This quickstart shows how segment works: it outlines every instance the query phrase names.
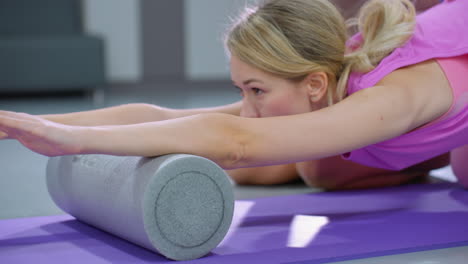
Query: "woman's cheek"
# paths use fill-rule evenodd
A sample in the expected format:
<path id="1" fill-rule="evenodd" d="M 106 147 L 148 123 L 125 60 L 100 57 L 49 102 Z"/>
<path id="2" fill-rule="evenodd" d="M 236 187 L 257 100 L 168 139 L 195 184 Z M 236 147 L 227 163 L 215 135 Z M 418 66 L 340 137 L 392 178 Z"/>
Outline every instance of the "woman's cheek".
<path id="1" fill-rule="evenodd" d="M 276 99 L 274 99 L 267 102 L 263 102 L 265 103 L 263 109 L 265 109 L 264 113 L 270 116 L 276 116 L 289 115 L 291 111 L 291 104 L 284 100 Z"/>

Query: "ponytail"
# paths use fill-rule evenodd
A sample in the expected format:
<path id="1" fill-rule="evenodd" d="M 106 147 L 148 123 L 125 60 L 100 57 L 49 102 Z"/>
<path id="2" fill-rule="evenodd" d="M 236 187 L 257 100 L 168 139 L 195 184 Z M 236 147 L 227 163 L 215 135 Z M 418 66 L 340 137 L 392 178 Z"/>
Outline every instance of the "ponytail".
<path id="1" fill-rule="evenodd" d="M 348 22 L 349 26 L 357 26 L 362 37 L 362 41 L 356 50 L 352 50 L 345 55 L 342 72 L 338 81 L 336 95 L 338 100 L 342 100 L 346 95 L 346 88 L 350 73 L 353 71 L 362 72 L 368 72 L 374 69 L 380 62 L 384 58 L 397 48 L 404 44 L 412 35 L 415 25 L 415 20 L 416 12 L 412 3 L 408 0 L 370 0 L 361 8 L 357 19 L 353 19 Z"/>

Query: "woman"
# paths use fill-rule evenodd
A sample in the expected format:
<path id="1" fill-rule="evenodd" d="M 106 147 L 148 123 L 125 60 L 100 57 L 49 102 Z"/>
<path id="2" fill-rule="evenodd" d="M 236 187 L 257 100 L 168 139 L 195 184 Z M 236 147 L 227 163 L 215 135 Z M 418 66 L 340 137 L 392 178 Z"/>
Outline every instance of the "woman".
<path id="1" fill-rule="evenodd" d="M 455 174 L 464 186 L 468 186 L 468 169 L 463 161 L 468 157 L 468 126 L 467 87 L 463 85 L 464 74 L 468 74 L 468 35 L 463 29 L 468 22 L 465 13 L 468 9 L 468 1 L 447 1 L 425 12 L 416 19 L 414 6 L 407 0 L 371 0 L 361 9 L 358 21 L 359 34 L 348 40 L 344 20 L 334 6 L 325 0 L 270 0 L 256 8 L 247 9 L 229 31 L 226 38 L 226 47 L 230 54 L 231 76 L 243 97 L 241 102 L 217 108 L 186 110 L 175 110 L 140 104 L 115 107 L 96 111 L 39 117 L 14 112 L 0 112 L 0 130 L 5 133 L 2 137 L 15 139 L 32 150 L 48 156 L 95 153 L 118 155 L 154 156 L 172 153 L 189 153 L 209 158 L 230 171 L 231 176 L 239 183 L 281 183 L 300 177 L 309 185 L 330 189 L 365 188 L 405 183 L 434 169 L 448 164 L 448 151 Z"/>

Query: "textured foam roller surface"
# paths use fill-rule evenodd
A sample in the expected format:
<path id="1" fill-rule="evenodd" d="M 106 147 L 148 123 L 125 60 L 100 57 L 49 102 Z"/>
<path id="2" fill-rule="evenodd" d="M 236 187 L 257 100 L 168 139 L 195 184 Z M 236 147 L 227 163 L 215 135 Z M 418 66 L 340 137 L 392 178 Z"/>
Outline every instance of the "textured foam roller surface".
<path id="1" fill-rule="evenodd" d="M 47 184 L 50 195 L 59 207 L 79 220 L 175 260 L 185 260 L 198 258 L 207 254 L 221 242 L 228 230 L 232 220 L 234 205 L 232 186 L 225 172 L 213 162 L 204 158 L 190 155 L 176 154 L 154 158 L 122 157 L 99 155 L 64 156 L 49 159 L 47 170 Z"/>

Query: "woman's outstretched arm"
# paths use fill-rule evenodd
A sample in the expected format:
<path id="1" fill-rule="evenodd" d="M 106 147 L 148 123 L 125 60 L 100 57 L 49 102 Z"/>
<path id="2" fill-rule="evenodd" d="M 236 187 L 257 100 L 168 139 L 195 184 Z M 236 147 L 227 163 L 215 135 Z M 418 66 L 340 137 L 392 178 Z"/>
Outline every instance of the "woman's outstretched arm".
<path id="1" fill-rule="evenodd" d="M 152 122 L 171 119 L 204 113 L 222 113 L 236 115 L 240 115 L 241 101 L 231 104 L 215 107 L 188 109 L 176 109 L 166 108 L 155 105 L 140 103 L 127 104 L 110 107 L 95 110 L 58 114 L 41 115 L 37 116 L 46 120 L 65 125 L 76 126 L 98 126 L 121 125 L 125 125 Z M 0 130 L 0 140 L 5 139 L 10 137 L 5 133 Z"/>
<path id="2" fill-rule="evenodd" d="M 239 115 L 241 102 L 236 103 L 215 107 L 191 109 L 174 109 L 161 107 L 156 105 L 141 103 L 126 104 L 94 110 L 70 113 L 61 114 L 41 115 L 41 117 L 54 122 L 67 125 L 82 126 L 124 125 L 158 121 L 170 119 L 204 113 L 224 113 L 228 114 Z"/>
<path id="3" fill-rule="evenodd" d="M 73 126 L 57 123 L 33 115 L 4 111 L 0 111 L 0 131 L 6 133 L 10 138 L 15 139 L 31 150 L 47 156 L 69 155 L 76 154 L 102 154 L 136 156 L 156 156 L 173 153 L 187 153 L 207 157 L 226 167 L 231 168 L 239 153 L 237 148 L 242 145 L 239 141 L 242 137 L 243 133 L 238 132 L 239 122 L 242 118 L 227 114 L 201 114 L 168 120 L 127 125 L 107 126 Z"/>
<path id="4" fill-rule="evenodd" d="M 176 109 L 166 108 L 155 105 L 140 103 L 128 104 L 87 111 L 59 114 L 39 115 L 37 117 L 63 125 L 76 126 L 99 126 L 126 125 L 135 124 L 165 120 L 204 113 L 222 113 L 234 115 L 240 115 L 241 101 L 236 103 L 215 107 L 188 109 Z M 0 140 L 12 138 L 4 132 L 0 131 Z"/>

